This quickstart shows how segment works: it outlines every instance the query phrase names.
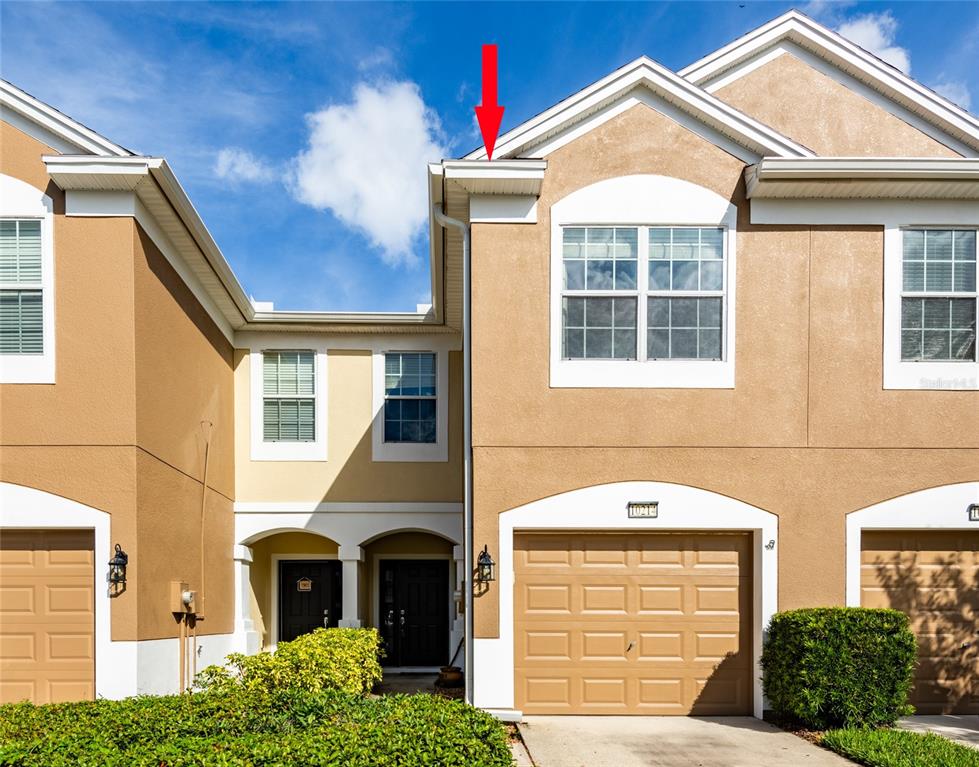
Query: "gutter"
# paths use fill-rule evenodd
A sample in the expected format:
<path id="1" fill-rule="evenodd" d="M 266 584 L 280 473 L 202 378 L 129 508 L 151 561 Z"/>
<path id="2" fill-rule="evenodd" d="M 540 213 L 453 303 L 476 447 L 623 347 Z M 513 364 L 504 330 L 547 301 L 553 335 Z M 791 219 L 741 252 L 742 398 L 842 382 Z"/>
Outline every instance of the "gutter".
<path id="1" fill-rule="evenodd" d="M 440 208 L 432 204 L 432 215 L 442 228 L 452 227 L 458 230 L 462 236 L 463 302 L 462 311 L 464 372 L 463 390 L 464 422 L 463 447 L 464 481 L 464 502 L 463 511 L 464 519 L 463 542 L 465 571 L 463 577 L 465 624 L 465 701 L 473 703 L 472 684 L 473 654 L 473 628 L 471 575 L 473 571 L 472 554 L 473 523 L 472 506 L 472 435 L 471 412 L 471 333 L 470 303 L 471 295 L 470 231 L 468 225 L 461 221 L 447 216 Z"/>

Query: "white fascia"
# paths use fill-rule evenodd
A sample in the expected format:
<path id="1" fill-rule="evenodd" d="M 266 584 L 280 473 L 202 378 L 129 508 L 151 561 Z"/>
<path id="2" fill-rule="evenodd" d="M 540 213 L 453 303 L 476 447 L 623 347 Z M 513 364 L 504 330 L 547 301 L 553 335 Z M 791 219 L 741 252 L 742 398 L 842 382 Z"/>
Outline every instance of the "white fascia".
<path id="1" fill-rule="evenodd" d="M 54 384 L 56 380 L 55 268 L 54 223 L 53 203 L 51 198 L 35 187 L 11 176 L 0 174 L 0 218 L 40 220 L 41 227 L 42 349 L 42 354 L 0 354 L 0 384 Z"/>
<path id="2" fill-rule="evenodd" d="M 901 361 L 901 302 L 903 271 L 903 229 L 922 227 L 979 228 L 979 201 L 909 200 L 840 200 L 754 199 L 751 203 L 751 224 L 779 226 L 798 225 L 819 226 L 878 225 L 884 228 L 883 249 L 883 388 L 899 390 L 979 390 L 979 361 L 946 362 L 914 361 Z"/>
<path id="3" fill-rule="evenodd" d="M 710 92 L 726 84 L 751 71 L 757 59 L 784 42 L 790 42 L 819 57 L 915 114 L 919 115 L 959 142 L 966 144 L 971 150 L 968 154 L 975 156 L 979 147 L 979 120 L 932 90 L 916 82 L 896 68 L 801 13 L 791 10 L 680 70 L 679 76 Z"/>
<path id="4" fill-rule="evenodd" d="M 632 175 L 603 180 L 577 190 L 554 204 L 551 209 L 550 300 L 550 387 L 555 388 L 735 388 L 736 320 L 737 207 L 717 193 L 684 180 L 656 175 Z M 583 225 L 654 226 L 718 226 L 724 229 L 724 305 L 721 360 L 569 360 L 562 357 L 562 335 L 563 227 Z M 641 262 L 637 322 L 643 322 L 646 295 L 642 287 L 645 281 Z"/>
<path id="5" fill-rule="evenodd" d="M 811 151 L 737 110 L 646 57 L 640 57 L 503 135 L 497 142 L 496 153 L 500 159 L 534 156 L 537 145 L 590 114 L 599 110 L 639 86 L 647 87 L 662 98 L 694 116 L 760 156 L 814 156 Z M 487 155 L 484 147 L 466 155 L 465 160 L 485 160 Z"/>

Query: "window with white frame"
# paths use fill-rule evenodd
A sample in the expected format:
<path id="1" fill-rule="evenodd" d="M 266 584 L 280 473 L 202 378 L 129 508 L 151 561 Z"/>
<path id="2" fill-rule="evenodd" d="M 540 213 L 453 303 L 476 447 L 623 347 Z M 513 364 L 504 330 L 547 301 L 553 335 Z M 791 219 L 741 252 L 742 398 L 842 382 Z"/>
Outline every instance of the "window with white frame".
<path id="1" fill-rule="evenodd" d="M 42 355 L 45 350 L 43 309 L 44 301 L 44 287 L 42 279 L 42 230 L 41 221 L 36 219 L 0 219 L 0 355 Z"/>
<path id="2" fill-rule="evenodd" d="M 437 367 L 436 354 L 431 352 L 389 352 L 384 355 L 384 415 L 383 438 L 385 443 L 435 443 L 437 432 Z"/>
<path id="3" fill-rule="evenodd" d="M 315 353 L 311 351 L 275 351 L 264 351 L 262 355 L 263 367 L 263 441 L 268 442 L 313 442 L 316 438 L 316 406 Z"/>
<path id="4" fill-rule="evenodd" d="M 921 229 L 903 229 L 902 289 L 901 300 L 901 362 L 976 362 L 977 295 L 977 238 L 975 229 Z"/>
<path id="5" fill-rule="evenodd" d="M 566 360 L 723 360 L 723 327 L 725 288 L 725 266 L 724 229 L 720 227 L 644 226 L 638 227 L 566 226 L 562 233 L 563 284 L 562 295 L 562 358 Z"/>

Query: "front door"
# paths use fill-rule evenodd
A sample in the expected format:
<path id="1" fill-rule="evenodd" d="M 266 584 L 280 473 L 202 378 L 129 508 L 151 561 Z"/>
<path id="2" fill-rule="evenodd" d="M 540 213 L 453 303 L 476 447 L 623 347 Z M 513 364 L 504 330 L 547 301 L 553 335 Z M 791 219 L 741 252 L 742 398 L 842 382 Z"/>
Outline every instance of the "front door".
<path id="1" fill-rule="evenodd" d="M 279 632 L 278 641 L 290 641 L 319 627 L 337 627 L 342 612 L 341 565 L 339 561 L 319 560 L 291 560 L 279 562 Z"/>
<path id="2" fill-rule="evenodd" d="M 444 560 L 380 560 L 380 616 L 386 654 L 384 664 L 390 666 L 442 666 L 448 662 L 449 595 L 448 590 L 448 562 Z"/>

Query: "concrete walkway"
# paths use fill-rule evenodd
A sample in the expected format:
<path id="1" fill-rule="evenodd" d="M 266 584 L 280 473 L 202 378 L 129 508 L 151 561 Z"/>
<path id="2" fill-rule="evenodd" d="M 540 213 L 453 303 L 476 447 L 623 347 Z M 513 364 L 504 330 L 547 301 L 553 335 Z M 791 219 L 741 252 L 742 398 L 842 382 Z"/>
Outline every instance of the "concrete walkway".
<path id="1" fill-rule="evenodd" d="M 914 716 L 899 720 L 897 727 L 904 729 L 920 732 L 932 732 L 968 746 L 979 749 L 979 716 L 974 715 L 926 715 Z"/>
<path id="2" fill-rule="evenodd" d="M 528 717 L 518 726 L 536 767 L 841 767 L 852 763 L 826 750 L 759 720 L 747 717 L 569 717 Z"/>

